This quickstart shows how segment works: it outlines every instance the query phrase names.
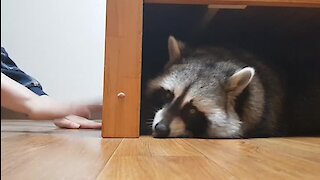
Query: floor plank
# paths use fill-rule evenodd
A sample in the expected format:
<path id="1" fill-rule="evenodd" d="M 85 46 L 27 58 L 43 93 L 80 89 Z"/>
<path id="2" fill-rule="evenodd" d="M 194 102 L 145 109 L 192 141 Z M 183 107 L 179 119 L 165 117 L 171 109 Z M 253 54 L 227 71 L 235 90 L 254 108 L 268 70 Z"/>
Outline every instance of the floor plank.
<path id="1" fill-rule="evenodd" d="M 156 179 L 182 179 L 186 180 L 199 179 L 234 179 L 234 177 L 225 170 L 209 160 L 197 150 L 187 144 L 181 139 L 156 139 L 149 137 L 142 137 L 138 139 L 124 139 L 116 151 L 99 176 L 98 179 Z"/>
<path id="2" fill-rule="evenodd" d="M 1 177 L 5 179 L 69 179 L 138 179 L 181 179 L 185 180 L 192 179 L 267 179 L 320 179 L 320 137 L 268 138 L 235 140 L 211 139 L 159 139 L 148 137 L 121 139 L 102 139 L 100 130 L 69 130 L 56 128 L 50 121 L 29 121 L 1 120 Z"/>
<path id="3" fill-rule="evenodd" d="M 98 179 L 105 179 L 136 180 L 149 179 L 158 180 L 171 179 L 192 180 L 217 179 L 235 179 L 229 173 L 225 171 L 220 167 L 212 164 L 208 159 L 200 157 L 192 156 L 183 157 L 179 156 L 130 156 L 125 156 L 123 157 L 113 157 L 110 161 L 99 176 Z"/>
<path id="4" fill-rule="evenodd" d="M 319 148 L 320 150 L 320 145 L 316 144 L 316 143 L 320 141 L 319 138 L 305 138 L 300 140 L 295 138 L 289 138 L 285 139 L 277 139 L 276 141 L 273 139 L 260 139 L 252 141 L 255 145 L 261 147 L 259 148 L 267 149 L 270 151 L 275 152 L 286 155 L 286 156 L 290 156 L 296 159 L 307 160 L 316 163 L 320 166 L 320 155 Z M 314 142 L 315 143 L 310 143 L 310 142 Z"/>
<path id="5" fill-rule="evenodd" d="M 303 145 L 307 145 L 316 146 L 320 148 L 320 137 L 297 137 L 293 138 L 283 138 L 283 140 L 288 141 L 292 141 L 293 143 L 297 143 Z"/>
<path id="6" fill-rule="evenodd" d="M 185 143 L 182 139 L 159 139 L 147 137 L 140 137 L 139 139 L 135 138 L 131 139 L 124 139 L 123 141 L 117 150 L 114 156 L 203 156 L 203 155 L 193 148 Z"/>
<path id="7" fill-rule="evenodd" d="M 56 129 L 51 123 L 39 122 L 35 123 L 33 122 L 25 123 L 15 129 L 12 126 L 18 126 L 19 122 L 4 122 L 2 125 L 2 134 L 11 134 L 1 139 L 1 174 L 2 178 L 11 180 L 20 179 L 91 179 L 95 179 L 115 150 L 120 143 L 122 139 L 100 139 L 100 131 L 92 130 L 68 130 Z M 25 128 L 29 125 L 28 129 Z"/>
<path id="8" fill-rule="evenodd" d="M 318 162 L 309 161 L 293 155 L 289 155 L 286 153 L 300 145 L 292 144 L 291 148 L 282 149 L 282 151 L 261 145 L 260 140 L 261 142 L 265 139 L 249 139 L 245 140 L 186 140 L 186 142 L 201 152 L 212 161 L 223 167 L 236 177 L 241 177 L 247 179 L 263 179 L 267 177 L 271 179 L 317 179 L 320 175 L 320 166 Z M 279 144 L 281 140 L 275 138 L 271 140 Z M 317 154 L 312 155 L 316 156 L 320 155 L 320 149 L 317 149 Z"/>

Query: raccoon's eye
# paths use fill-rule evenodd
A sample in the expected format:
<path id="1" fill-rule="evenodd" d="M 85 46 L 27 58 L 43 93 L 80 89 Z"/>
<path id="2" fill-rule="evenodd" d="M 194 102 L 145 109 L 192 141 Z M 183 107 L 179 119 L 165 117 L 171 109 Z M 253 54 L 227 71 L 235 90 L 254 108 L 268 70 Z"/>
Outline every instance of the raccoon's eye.
<path id="1" fill-rule="evenodd" d="M 202 137 L 205 135 L 209 122 L 206 117 L 204 113 L 198 110 L 197 107 L 193 106 L 192 103 L 187 103 L 182 109 L 181 113 L 181 117 L 186 124 L 186 129 L 190 131 L 192 133 L 194 137 Z"/>
<path id="2" fill-rule="evenodd" d="M 182 116 L 185 118 L 191 118 L 197 116 L 197 115 L 199 112 L 195 106 L 194 106 L 190 103 L 186 105 L 185 105 L 183 109 L 182 110 Z"/>
<path id="3" fill-rule="evenodd" d="M 166 100 L 170 100 L 173 99 L 173 94 L 169 91 L 170 92 L 166 92 L 165 97 Z"/>
<path id="4" fill-rule="evenodd" d="M 189 114 L 192 115 L 196 114 L 197 112 L 197 110 L 193 108 L 189 109 Z"/>
<path id="5" fill-rule="evenodd" d="M 153 108 L 158 109 L 162 107 L 166 104 L 170 103 L 173 99 L 174 98 L 174 94 L 170 91 L 163 88 L 159 88 L 153 92 L 152 93 L 148 98 L 149 98 L 149 102 L 153 102 L 152 103 Z"/>
<path id="6" fill-rule="evenodd" d="M 191 108 L 187 110 L 187 114 L 190 118 L 195 117 L 197 116 L 198 112 L 199 111 L 195 108 L 192 108 L 191 106 Z"/>
<path id="7" fill-rule="evenodd" d="M 164 90 L 164 88 L 161 94 L 162 94 L 162 97 L 161 97 L 164 103 L 167 103 L 172 101 L 174 97 L 174 95 L 171 91 L 167 90 Z"/>

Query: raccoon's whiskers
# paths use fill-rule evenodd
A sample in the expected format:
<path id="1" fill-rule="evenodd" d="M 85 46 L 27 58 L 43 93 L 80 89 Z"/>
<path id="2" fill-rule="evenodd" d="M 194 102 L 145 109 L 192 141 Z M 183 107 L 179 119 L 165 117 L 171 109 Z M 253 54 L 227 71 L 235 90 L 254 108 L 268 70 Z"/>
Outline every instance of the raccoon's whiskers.
<path id="1" fill-rule="evenodd" d="M 147 121 L 145 122 L 153 122 L 153 118 L 149 118 L 145 120 Z"/>
<path id="2" fill-rule="evenodd" d="M 155 114 L 160 110 L 163 108 L 154 108 L 153 112 L 154 111 L 153 113 Z"/>
<path id="3" fill-rule="evenodd" d="M 146 124 L 146 127 L 151 128 L 152 128 L 152 124 Z"/>

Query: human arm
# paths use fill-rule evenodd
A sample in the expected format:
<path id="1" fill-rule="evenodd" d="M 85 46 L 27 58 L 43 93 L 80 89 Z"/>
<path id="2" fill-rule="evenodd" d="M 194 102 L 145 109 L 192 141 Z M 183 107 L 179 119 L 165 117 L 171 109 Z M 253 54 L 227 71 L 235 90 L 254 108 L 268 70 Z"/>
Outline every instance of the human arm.
<path id="1" fill-rule="evenodd" d="M 60 127 L 69 128 L 100 128 L 102 124 L 90 121 L 86 118 L 90 118 L 90 110 L 88 106 L 84 105 L 78 105 L 67 103 L 63 103 L 59 102 L 52 98 L 48 96 L 39 96 L 31 91 L 27 88 L 13 80 L 1 72 L 1 106 L 17 112 L 23 113 L 27 115 L 31 119 L 47 119 L 51 120 L 56 119 L 55 124 Z"/>

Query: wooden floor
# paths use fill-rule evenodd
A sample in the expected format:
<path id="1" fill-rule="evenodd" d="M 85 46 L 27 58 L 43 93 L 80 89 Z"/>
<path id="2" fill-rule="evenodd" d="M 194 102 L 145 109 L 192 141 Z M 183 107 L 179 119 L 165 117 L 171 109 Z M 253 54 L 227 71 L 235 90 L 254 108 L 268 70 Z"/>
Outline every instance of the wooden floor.
<path id="1" fill-rule="evenodd" d="M 44 180 L 51 179 L 56 180 L 63 179 L 67 180 L 90 179 L 135 179 L 144 180 L 163 179 L 168 180 L 175 179 L 192 180 L 197 179 L 201 180 L 210 179 L 283 179 L 320 179 L 320 138 L 315 137 L 307 138 L 278 138 L 235 140 L 175 139 L 156 139 L 149 137 L 143 137 L 135 139 L 100 139 L 100 131 L 94 130 L 70 130 L 58 129 L 48 121 L 27 121 L 1 120 L 1 177 L 6 180 L 35 179 Z"/>

